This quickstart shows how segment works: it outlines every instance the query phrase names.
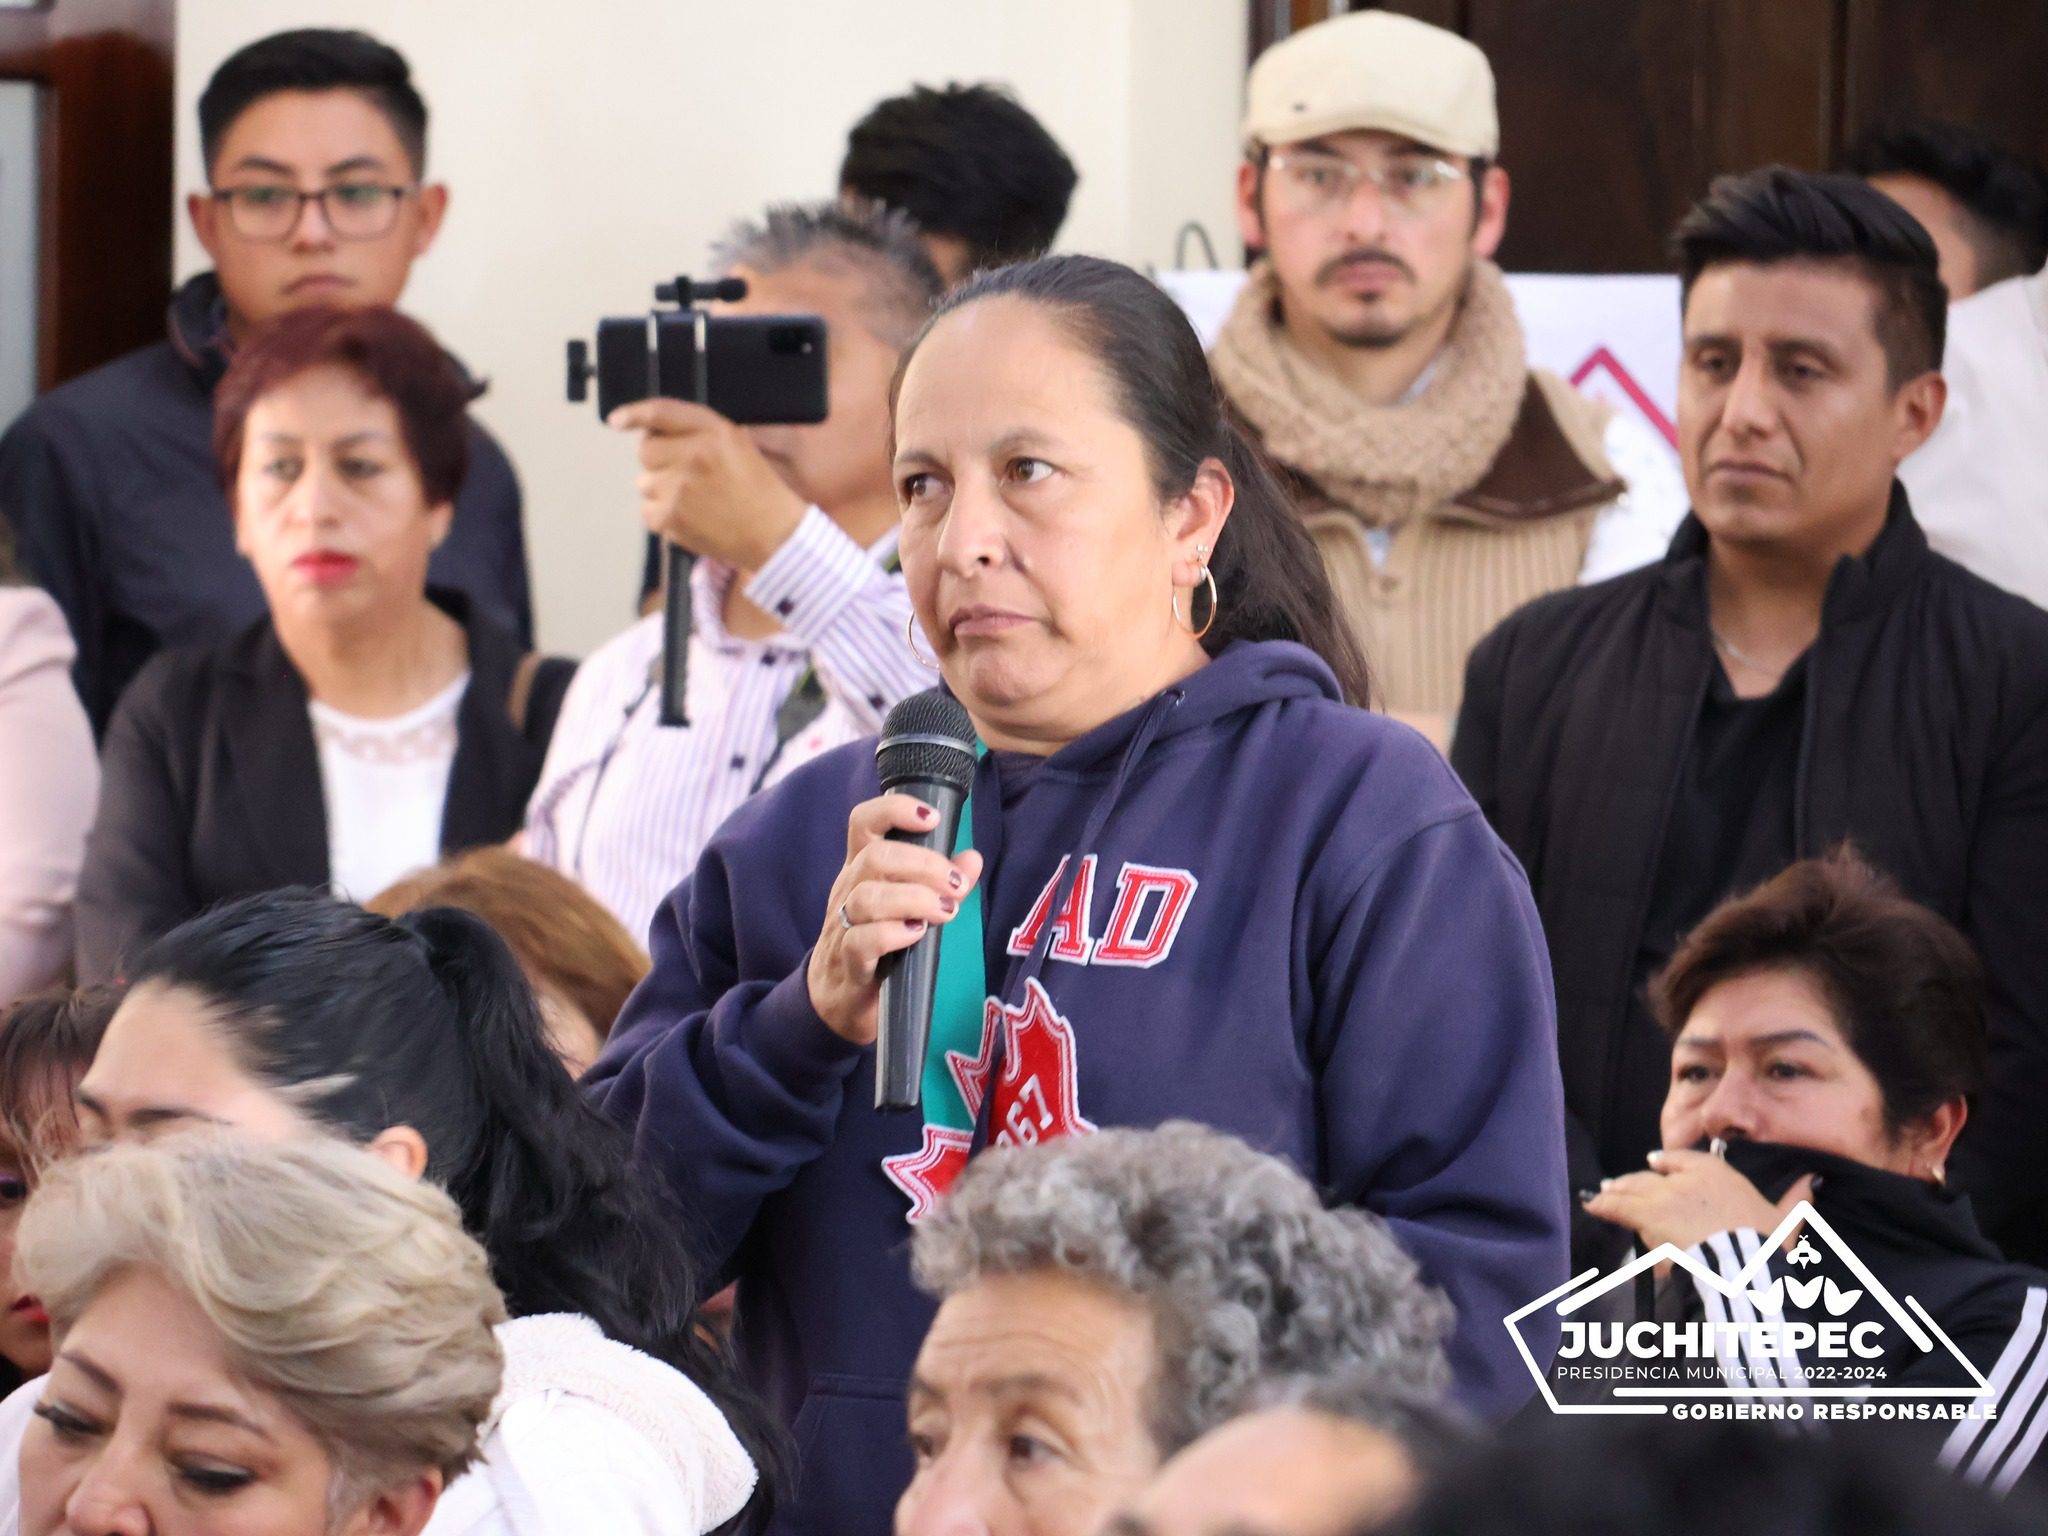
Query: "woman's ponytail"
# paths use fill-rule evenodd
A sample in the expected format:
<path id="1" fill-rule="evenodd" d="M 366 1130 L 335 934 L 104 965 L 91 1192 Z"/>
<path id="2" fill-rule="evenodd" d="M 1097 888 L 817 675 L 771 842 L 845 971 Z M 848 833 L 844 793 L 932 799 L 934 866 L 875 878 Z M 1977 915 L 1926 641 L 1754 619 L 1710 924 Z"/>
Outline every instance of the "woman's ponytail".
<path id="1" fill-rule="evenodd" d="M 766 1524 L 783 1460 L 780 1431 L 740 1380 L 730 1360 L 698 1327 L 698 1259 L 685 1238 L 689 1226 L 677 1202 L 634 1161 L 629 1135 L 588 1104 L 548 1044 L 535 997 L 509 948 L 480 917 L 454 908 L 427 908 L 398 920 L 425 945 L 428 963 L 455 1016 L 480 1117 L 470 1158 L 449 1171 L 448 1187 L 490 1257 L 495 1276 L 514 1317 L 564 1311 L 588 1316 L 609 1337 L 662 1360 L 689 1377 L 723 1412 L 760 1472 L 749 1523 Z"/>
<path id="2" fill-rule="evenodd" d="M 1348 702 L 1369 708 L 1372 682 L 1364 651 L 1338 610 L 1336 595 L 1320 553 L 1270 463 L 1219 404 L 1222 451 L 1218 456 L 1235 485 L 1235 504 L 1210 564 L 1218 589 L 1218 618 L 1203 639 L 1205 648 L 1212 656 L 1233 640 L 1290 639 L 1317 653 L 1331 668 Z"/>
<path id="3" fill-rule="evenodd" d="M 558 1311 L 588 1311 L 572 1272 L 533 1244 L 534 1232 L 555 1229 L 574 1216 L 570 1193 L 599 1170 L 573 1164 L 589 1160 L 586 1139 L 563 1135 L 563 1121 L 586 1113 L 559 1059 L 550 1051 L 535 997 L 510 950 L 489 926 L 470 912 L 445 907 L 425 909 L 397 921 L 422 943 L 431 974 L 445 997 L 470 1082 L 477 1121 L 461 1139 L 468 1144 L 445 1169 L 445 1182 L 472 1234 L 484 1244 L 513 1315 Z"/>

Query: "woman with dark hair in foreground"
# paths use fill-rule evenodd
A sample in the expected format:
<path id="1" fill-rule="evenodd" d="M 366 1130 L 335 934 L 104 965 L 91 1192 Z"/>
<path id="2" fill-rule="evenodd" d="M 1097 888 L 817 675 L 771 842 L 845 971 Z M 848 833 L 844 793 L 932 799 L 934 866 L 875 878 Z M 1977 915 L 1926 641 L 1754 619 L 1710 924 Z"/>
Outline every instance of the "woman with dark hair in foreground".
<path id="1" fill-rule="evenodd" d="M 87 1139 L 131 1141 L 194 1122 L 224 1123 L 273 1141 L 336 1134 L 447 1190 L 487 1252 L 513 1321 L 503 1329 L 507 1374 L 478 1469 L 448 1489 L 435 1530 L 586 1531 L 696 1536 L 743 1512 L 765 1514 L 776 1438 L 696 1320 L 696 1265 L 677 1206 L 630 1165 L 628 1139 L 583 1102 L 548 1043 L 530 990 L 505 944 L 474 914 L 434 907 L 392 922 L 318 892 L 281 890 L 227 904 L 166 934 L 138 958 L 129 990 L 76 1097 Z"/>

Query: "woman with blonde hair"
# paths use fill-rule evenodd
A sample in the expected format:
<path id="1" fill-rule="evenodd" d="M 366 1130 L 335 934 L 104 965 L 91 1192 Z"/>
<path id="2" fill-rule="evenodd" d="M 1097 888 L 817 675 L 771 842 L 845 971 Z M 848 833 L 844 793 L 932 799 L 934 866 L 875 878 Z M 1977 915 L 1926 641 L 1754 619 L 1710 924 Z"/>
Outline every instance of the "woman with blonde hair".
<path id="1" fill-rule="evenodd" d="M 447 1194 L 335 1139 L 268 1145 L 222 1132 L 193 1132 L 147 1146 L 116 1147 L 53 1167 L 23 1221 L 16 1262 L 49 1311 L 57 1350 L 52 1372 L 40 1383 L 20 1457 L 20 1530 L 26 1536 L 146 1529 L 158 1536 L 416 1536 L 427 1524 L 443 1488 L 472 1462 L 501 1379 L 502 1353 L 492 1328 L 505 1314 L 485 1256 Z"/>

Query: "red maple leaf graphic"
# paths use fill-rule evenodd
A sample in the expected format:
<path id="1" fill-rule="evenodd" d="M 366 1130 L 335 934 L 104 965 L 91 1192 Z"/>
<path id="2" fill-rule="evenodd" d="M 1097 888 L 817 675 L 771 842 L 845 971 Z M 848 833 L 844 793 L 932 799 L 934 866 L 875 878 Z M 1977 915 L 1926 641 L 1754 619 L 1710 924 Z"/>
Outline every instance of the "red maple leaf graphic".
<path id="1" fill-rule="evenodd" d="M 1076 1045 L 1071 1025 L 1059 1015 L 1039 981 L 1029 979 L 1024 1004 L 1013 1009 L 992 998 L 985 1005 L 982 1037 L 976 1056 L 948 1050 L 945 1061 L 972 1119 L 979 1119 L 993 1067 L 997 1039 L 1003 1040 L 1004 1058 L 993 1109 L 995 1145 L 1031 1144 L 1061 1136 L 1092 1133 L 1098 1128 L 1079 1113 Z M 912 1202 L 906 1219 L 913 1225 L 925 1217 L 967 1164 L 974 1137 L 970 1131 L 926 1124 L 920 1150 L 883 1159 L 882 1171 Z"/>
<path id="2" fill-rule="evenodd" d="M 886 1158 L 881 1165 L 884 1173 L 912 1202 L 905 1220 L 914 1225 L 929 1213 L 940 1196 L 946 1192 L 968 1161 L 972 1138 L 971 1132 L 926 1124 L 921 1150 Z"/>
<path id="3" fill-rule="evenodd" d="M 971 1058 L 958 1051 L 947 1051 L 946 1064 L 966 1107 L 970 1122 L 978 1120 L 992 1066 L 996 1042 L 1004 1026 L 1005 1011 L 997 999 L 991 998 L 985 1002 L 984 1025 L 977 1055 Z"/>
<path id="4" fill-rule="evenodd" d="M 996 1093 L 993 1116 L 994 1140 L 997 1145 L 1030 1144 L 1067 1135 L 1092 1133 L 1098 1128 L 1079 1113 L 1077 1057 L 1072 1026 L 1058 1014 L 1042 985 L 1034 978 L 1027 980 L 1025 1003 L 1019 1008 L 1004 1007 L 1005 1058 Z"/>

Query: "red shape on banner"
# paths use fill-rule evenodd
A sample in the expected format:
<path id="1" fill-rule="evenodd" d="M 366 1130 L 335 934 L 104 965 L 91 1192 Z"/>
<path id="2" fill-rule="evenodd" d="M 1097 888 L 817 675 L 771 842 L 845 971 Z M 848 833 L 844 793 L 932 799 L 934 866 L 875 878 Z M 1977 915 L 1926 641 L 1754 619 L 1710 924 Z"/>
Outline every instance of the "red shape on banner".
<path id="1" fill-rule="evenodd" d="M 1677 446 L 1676 427 L 1605 345 L 1597 347 L 1571 375 L 1570 382 L 1576 388 L 1597 369 L 1604 369 L 1648 420 L 1673 447 Z"/>

